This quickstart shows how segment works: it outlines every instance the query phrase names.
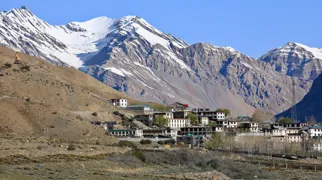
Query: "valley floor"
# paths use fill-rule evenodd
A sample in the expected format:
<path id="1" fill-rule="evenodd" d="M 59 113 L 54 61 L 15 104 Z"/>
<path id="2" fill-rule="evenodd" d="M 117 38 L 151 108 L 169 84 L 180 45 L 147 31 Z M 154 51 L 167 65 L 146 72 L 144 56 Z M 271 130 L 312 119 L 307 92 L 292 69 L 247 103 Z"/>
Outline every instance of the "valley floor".
<path id="1" fill-rule="evenodd" d="M 144 180 L 171 179 L 214 179 L 215 176 L 218 179 L 299 179 L 320 179 L 322 173 L 316 171 L 300 170 L 296 169 L 274 168 L 251 162 L 254 157 L 248 158 L 237 154 L 216 152 L 208 151 L 204 149 L 194 149 L 158 150 L 153 151 L 139 150 L 135 150 L 128 148 L 116 146 L 108 146 L 96 144 L 86 144 L 71 142 L 60 142 L 56 140 L 39 139 L 7 138 L 0 138 L 0 179 L 10 180 L 21 179 L 31 180 L 38 179 L 132 179 Z M 72 143 L 74 148 L 68 148 Z"/>

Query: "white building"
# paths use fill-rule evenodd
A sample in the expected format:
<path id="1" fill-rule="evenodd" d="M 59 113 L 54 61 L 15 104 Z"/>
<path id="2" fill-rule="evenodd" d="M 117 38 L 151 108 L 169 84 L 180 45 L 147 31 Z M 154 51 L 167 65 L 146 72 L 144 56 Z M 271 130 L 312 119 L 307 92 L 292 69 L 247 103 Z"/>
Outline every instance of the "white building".
<path id="1" fill-rule="evenodd" d="M 114 136 L 123 137 L 127 136 L 138 137 L 143 137 L 143 130 L 141 129 L 123 129 L 121 130 L 109 130 L 109 134 L 110 133 Z"/>
<path id="2" fill-rule="evenodd" d="M 302 138 L 300 134 L 288 134 L 286 137 L 286 141 L 289 143 L 295 143 L 302 142 Z"/>
<path id="3" fill-rule="evenodd" d="M 220 127 L 227 127 L 228 125 L 228 121 L 226 120 L 217 120 L 217 126 Z"/>
<path id="4" fill-rule="evenodd" d="M 250 132 L 255 133 L 259 132 L 258 131 L 258 123 L 256 122 L 251 122 L 250 125 Z"/>
<path id="5" fill-rule="evenodd" d="M 228 121 L 227 129 L 228 128 L 237 128 L 238 126 L 238 125 L 237 121 Z"/>
<path id="6" fill-rule="evenodd" d="M 238 125 L 237 121 L 227 120 L 217 120 L 217 125 L 220 127 L 233 128 L 237 128 L 238 126 Z"/>
<path id="7" fill-rule="evenodd" d="M 114 106 L 118 106 L 122 108 L 126 108 L 128 105 L 128 103 L 127 99 L 111 99 L 111 101 Z"/>
<path id="8" fill-rule="evenodd" d="M 168 135 L 175 139 L 177 138 L 178 132 L 180 130 L 176 129 L 171 129 L 170 131 L 166 131 L 165 135 Z"/>
<path id="9" fill-rule="evenodd" d="M 287 134 L 284 136 L 272 136 L 271 139 L 275 141 L 285 142 L 290 143 L 297 143 L 302 142 L 303 138 L 300 134 Z"/>
<path id="10" fill-rule="evenodd" d="M 287 128 L 279 126 L 275 127 L 274 127 L 271 134 L 273 136 L 283 136 L 291 134 L 297 134 L 299 133 L 299 129 L 295 128 Z"/>
<path id="11" fill-rule="evenodd" d="M 225 118 L 225 113 L 223 112 L 216 112 L 215 116 L 216 118 L 216 120 L 224 120 Z"/>
<path id="12" fill-rule="evenodd" d="M 321 126 L 317 124 L 315 125 L 314 125 L 308 128 L 309 139 L 310 138 L 322 138 L 322 126 Z"/>
<path id="13" fill-rule="evenodd" d="M 322 151 L 322 143 L 320 142 L 321 143 L 317 142 L 319 143 L 314 143 L 313 146 L 313 150 L 316 151 Z"/>
<path id="14" fill-rule="evenodd" d="M 169 119 L 173 119 L 173 113 L 171 112 L 166 112 L 166 115 L 165 113 L 164 118 Z"/>
<path id="15" fill-rule="evenodd" d="M 201 119 L 201 123 L 204 127 L 205 126 L 209 125 L 209 118 L 207 117 L 202 117 Z"/>
<path id="16" fill-rule="evenodd" d="M 215 132 L 223 132 L 224 130 L 224 128 L 222 127 L 216 127 L 215 130 Z"/>
<path id="17" fill-rule="evenodd" d="M 188 119 L 168 119 L 168 127 L 170 127 L 172 129 L 178 129 L 182 127 L 186 127 L 190 126 L 190 120 Z"/>

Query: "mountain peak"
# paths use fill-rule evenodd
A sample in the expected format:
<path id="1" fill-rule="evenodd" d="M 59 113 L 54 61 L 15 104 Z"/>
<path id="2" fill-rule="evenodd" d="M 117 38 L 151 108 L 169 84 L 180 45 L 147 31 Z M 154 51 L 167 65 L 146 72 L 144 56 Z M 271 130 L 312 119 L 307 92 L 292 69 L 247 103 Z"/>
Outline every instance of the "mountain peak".
<path id="1" fill-rule="evenodd" d="M 107 16 L 102 16 L 100 17 L 94 18 L 90 20 L 83 22 L 72 22 L 67 24 L 67 26 L 76 28 L 77 29 L 83 29 L 87 31 L 101 33 L 105 33 L 110 26 L 112 26 L 115 21 L 114 19 L 106 17 Z"/>
<path id="2" fill-rule="evenodd" d="M 309 46 L 299 43 L 295 42 L 288 42 L 287 44 L 280 48 L 278 49 L 288 49 L 292 51 L 302 50 L 303 52 L 303 50 L 308 52 L 312 55 L 312 59 L 313 58 L 321 59 L 322 61 L 322 49 L 320 48 L 309 47 Z"/>

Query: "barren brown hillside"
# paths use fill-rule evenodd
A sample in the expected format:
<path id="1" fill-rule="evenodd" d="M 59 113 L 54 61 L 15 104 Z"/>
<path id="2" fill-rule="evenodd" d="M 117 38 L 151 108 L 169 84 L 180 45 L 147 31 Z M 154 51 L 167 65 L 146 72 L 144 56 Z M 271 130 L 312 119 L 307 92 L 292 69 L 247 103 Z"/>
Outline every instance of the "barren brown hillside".
<path id="1" fill-rule="evenodd" d="M 14 54 L 15 52 L 5 47 L 0 47 L 0 133 L 5 134 L 11 134 L 37 136 L 48 135 L 54 138 L 62 138 L 68 140 L 94 140 L 98 138 L 102 139 L 106 138 L 102 129 L 93 127 L 89 122 L 83 120 L 76 115 L 75 112 L 97 112 L 99 116 L 92 116 L 95 119 L 113 120 L 114 116 L 110 114 L 117 109 L 101 99 L 93 96 L 94 94 L 104 99 L 108 99 L 118 97 L 124 97 L 125 95 L 101 83 L 95 79 L 71 67 L 56 66 L 37 58 L 18 53 L 22 60 L 30 66 L 30 70 L 23 65 L 14 64 Z"/>

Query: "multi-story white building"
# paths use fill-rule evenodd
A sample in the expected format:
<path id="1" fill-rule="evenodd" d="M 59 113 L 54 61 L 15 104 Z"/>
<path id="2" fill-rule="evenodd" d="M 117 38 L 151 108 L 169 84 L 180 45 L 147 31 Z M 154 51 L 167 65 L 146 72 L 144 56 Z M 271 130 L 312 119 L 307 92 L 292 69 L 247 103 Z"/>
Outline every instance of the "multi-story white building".
<path id="1" fill-rule="evenodd" d="M 190 120 L 188 119 L 168 119 L 168 127 L 175 129 L 178 129 L 182 127 L 186 127 L 190 126 Z"/>
<path id="2" fill-rule="evenodd" d="M 288 134 L 286 137 L 286 141 L 289 143 L 293 143 L 294 142 L 295 143 L 302 142 L 302 138 L 303 139 L 300 134 Z"/>
<path id="3" fill-rule="evenodd" d="M 259 132 L 258 131 L 258 123 L 256 122 L 250 122 L 250 129 L 249 127 L 250 132 L 255 133 Z"/>
<path id="4" fill-rule="evenodd" d="M 228 121 L 227 129 L 228 128 L 237 128 L 238 126 L 238 125 L 237 121 Z"/>
<path id="5" fill-rule="evenodd" d="M 238 126 L 238 125 L 237 121 L 227 120 L 218 120 L 217 122 L 217 126 L 221 127 L 232 128 L 237 128 Z"/>
<path id="6" fill-rule="evenodd" d="M 272 130 L 271 135 L 274 136 L 284 136 L 290 134 L 297 134 L 299 133 L 299 129 L 295 128 L 286 128 L 278 126 L 279 127 L 274 127 Z"/>
<path id="7" fill-rule="evenodd" d="M 128 105 L 128 103 L 127 99 L 111 99 L 111 101 L 114 106 L 118 106 L 122 108 L 126 108 Z"/>
<path id="8" fill-rule="evenodd" d="M 271 139 L 275 141 L 285 142 L 290 143 L 298 143 L 303 141 L 303 136 L 302 138 L 301 134 L 287 134 L 284 136 L 272 136 Z"/>
<path id="9" fill-rule="evenodd" d="M 317 124 L 315 125 L 314 125 L 308 128 L 308 132 L 309 138 L 322 138 L 322 126 L 321 126 Z"/>

